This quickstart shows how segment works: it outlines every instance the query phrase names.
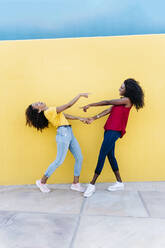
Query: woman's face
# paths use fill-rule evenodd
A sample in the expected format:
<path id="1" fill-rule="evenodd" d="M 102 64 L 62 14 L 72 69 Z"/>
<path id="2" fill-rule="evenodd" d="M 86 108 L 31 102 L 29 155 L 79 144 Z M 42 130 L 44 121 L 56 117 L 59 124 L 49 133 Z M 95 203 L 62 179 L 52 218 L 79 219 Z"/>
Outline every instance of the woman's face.
<path id="1" fill-rule="evenodd" d="M 126 90 L 124 82 L 119 89 L 119 94 L 122 96 L 124 96 Z"/>
<path id="2" fill-rule="evenodd" d="M 46 104 L 42 102 L 36 102 L 32 104 L 32 106 L 34 109 L 38 109 L 38 112 L 40 112 L 46 109 Z"/>

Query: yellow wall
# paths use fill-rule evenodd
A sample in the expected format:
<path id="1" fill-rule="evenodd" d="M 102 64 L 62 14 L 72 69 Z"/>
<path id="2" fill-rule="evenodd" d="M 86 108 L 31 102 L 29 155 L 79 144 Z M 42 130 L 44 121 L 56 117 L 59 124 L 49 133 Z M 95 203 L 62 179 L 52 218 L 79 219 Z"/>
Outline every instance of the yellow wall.
<path id="1" fill-rule="evenodd" d="M 90 102 L 106 99 L 118 98 L 118 90 L 122 81 L 131 76 L 140 81 L 145 93 L 145 108 L 136 112 L 134 108 L 130 115 L 126 135 L 116 143 L 116 154 L 119 164 L 122 177 L 124 181 L 138 181 L 161 180 L 165 179 L 164 147 L 165 143 L 165 134 L 164 129 L 165 117 L 164 113 L 165 77 L 164 71 L 165 67 L 165 35 L 151 35 L 146 36 L 110 37 L 98 38 L 64 39 L 0 42 L 0 86 L 1 111 L 0 134 L 1 140 L 0 149 L 1 153 L 0 160 L 1 172 L 0 185 L 15 184 L 33 184 L 36 179 L 40 178 L 48 166 L 56 158 L 55 129 L 52 127 L 41 133 L 32 128 L 26 127 L 24 112 L 28 104 L 39 100 L 44 101 L 49 105 L 60 105 L 67 102 L 80 92 L 91 92 L 92 94 L 89 99 L 81 99 L 73 108 L 66 112 L 76 115 L 89 116 L 102 111 L 105 107 L 92 108 L 86 115 L 78 107 Z M 71 122 L 75 134 L 81 146 L 84 159 L 81 177 L 81 182 L 88 182 L 91 178 L 96 165 L 98 155 L 103 136 L 103 127 L 107 116 L 89 125 L 76 121 Z M 68 153 L 66 160 L 50 178 L 49 183 L 67 183 L 72 181 L 74 158 Z M 114 181 L 114 177 L 107 160 L 98 182 Z"/>

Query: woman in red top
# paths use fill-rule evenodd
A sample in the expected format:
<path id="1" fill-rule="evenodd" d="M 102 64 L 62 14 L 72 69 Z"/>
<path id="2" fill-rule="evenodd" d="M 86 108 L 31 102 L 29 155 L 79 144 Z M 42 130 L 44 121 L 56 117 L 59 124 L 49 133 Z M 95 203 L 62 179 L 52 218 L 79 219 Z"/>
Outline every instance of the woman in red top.
<path id="1" fill-rule="evenodd" d="M 119 171 L 117 162 L 114 153 L 115 147 L 115 143 L 118 138 L 122 138 L 126 131 L 125 131 L 128 119 L 129 113 L 133 105 L 134 105 L 137 110 L 144 107 L 144 95 L 143 91 L 138 82 L 131 78 L 124 81 L 119 90 L 121 98 L 113 100 L 108 100 L 90 104 L 83 107 L 83 109 L 85 112 L 91 107 L 95 106 L 114 105 L 99 114 L 88 119 L 87 123 L 90 124 L 95 120 L 104 116 L 110 114 L 108 118 L 104 127 L 105 130 L 104 135 L 104 139 L 101 147 L 97 165 L 95 171 L 94 177 L 88 186 L 84 194 L 85 197 L 90 197 L 95 191 L 95 183 L 103 168 L 106 156 L 107 156 L 117 181 L 114 185 L 108 187 L 108 191 L 124 190 L 124 185 L 121 178 Z"/>

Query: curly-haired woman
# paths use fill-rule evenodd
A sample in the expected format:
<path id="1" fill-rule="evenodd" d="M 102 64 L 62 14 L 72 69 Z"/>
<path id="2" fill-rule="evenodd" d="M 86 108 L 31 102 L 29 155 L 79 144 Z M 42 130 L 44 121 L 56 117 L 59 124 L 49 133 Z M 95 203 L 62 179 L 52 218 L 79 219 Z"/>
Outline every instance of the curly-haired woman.
<path id="1" fill-rule="evenodd" d="M 82 107 L 85 112 L 91 107 L 109 105 L 114 105 L 109 108 L 95 116 L 87 119 L 86 123 L 90 124 L 95 120 L 100 118 L 108 114 L 110 114 L 106 122 L 104 128 L 105 130 L 104 135 L 104 139 L 100 151 L 97 164 L 93 178 L 89 185 L 84 193 L 84 197 L 90 197 L 95 191 L 95 183 L 103 168 L 106 156 L 107 156 L 110 163 L 113 171 L 115 175 L 117 182 L 107 188 L 109 191 L 124 190 L 124 185 L 121 178 L 119 171 L 118 165 L 115 156 L 115 143 L 119 137 L 122 138 L 126 131 L 125 131 L 128 119 L 129 114 L 133 104 L 137 110 L 144 107 L 144 95 L 143 91 L 138 82 L 131 78 L 124 81 L 119 90 L 121 98 L 112 100 L 107 100 L 95 103 L 92 103 Z"/>
<path id="2" fill-rule="evenodd" d="M 66 104 L 58 107 L 49 107 L 44 103 L 40 102 L 36 102 L 28 106 L 26 110 L 26 124 L 34 127 L 38 130 L 42 131 L 43 129 L 47 128 L 50 122 L 57 130 L 56 140 L 57 144 L 57 152 L 56 161 L 52 162 L 46 171 L 41 179 L 36 181 L 37 187 L 43 192 L 50 192 L 50 189 L 48 188 L 46 183 L 48 179 L 56 169 L 58 167 L 62 164 L 66 156 L 68 149 L 70 150 L 73 155 L 75 159 L 74 174 L 74 178 L 73 183 L 70 188 L 77 191 L 84 192 L 84 189 L 79 182 L 79 179 L 81 168 L 83 158 L 82 156 L 80 147 L 72 131 L 71 125 L 69 125 L 68 119 L 73 120 L 79 120 L 83 122 L 86 121 L 86 118 L 79 117 L 70 115 L 62 112 L 72 106 L 78 101 L 80 97 L 88 98 L 89 93 L 81 93 L 72 100 Z"/>

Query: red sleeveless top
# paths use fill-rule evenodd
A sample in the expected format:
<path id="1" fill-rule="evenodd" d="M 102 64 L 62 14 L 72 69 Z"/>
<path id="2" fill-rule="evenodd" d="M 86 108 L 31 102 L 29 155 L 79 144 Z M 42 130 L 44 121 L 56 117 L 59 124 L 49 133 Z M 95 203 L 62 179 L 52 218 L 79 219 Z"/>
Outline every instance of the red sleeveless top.
<path id="1" fill-rule="evenodd" d="M 123 136 L 126 132 L 126 127 L 128 119 L 129 114 L 131 107 L 128 108 L 123 105 L 116 105 L 114 106 L 113 106 L 110 114 L 108 118 L 104 127 L 105 130 L 110 130 L 121 131 L 121 136 L 120 138 L 124 137 Z"/>

